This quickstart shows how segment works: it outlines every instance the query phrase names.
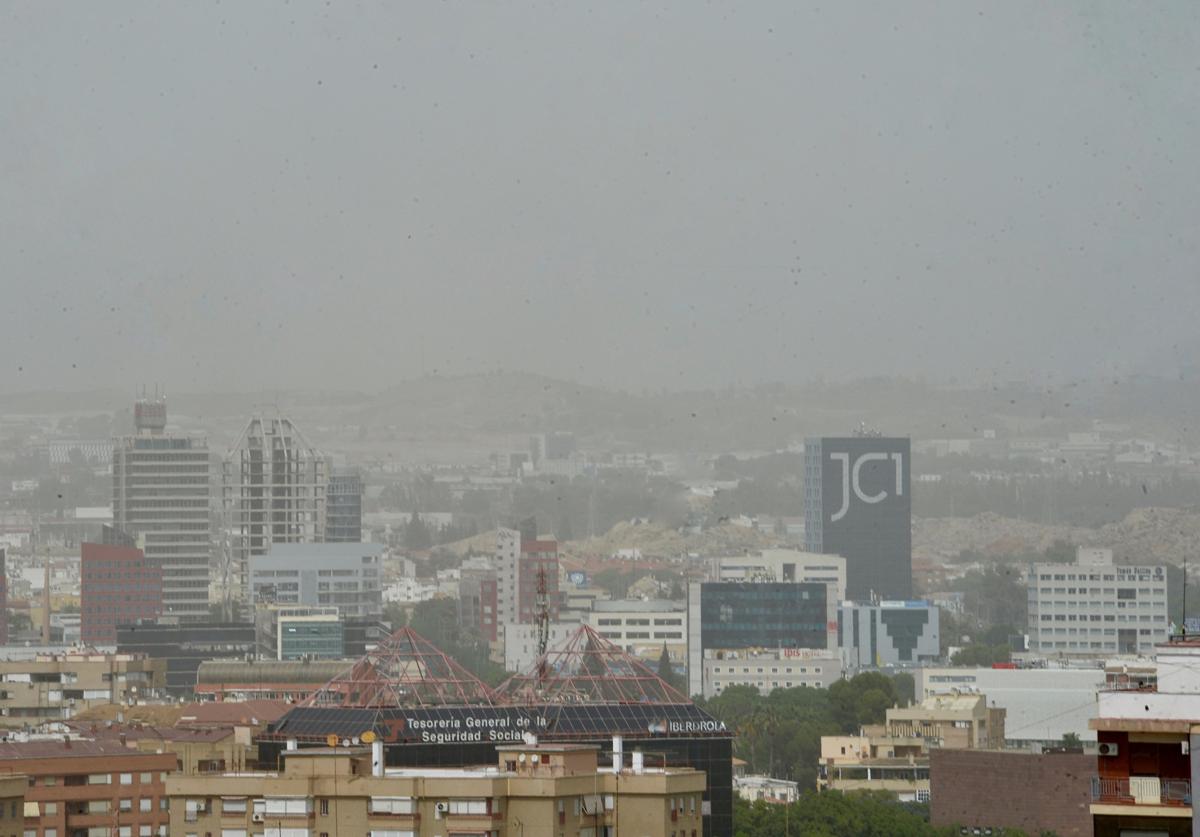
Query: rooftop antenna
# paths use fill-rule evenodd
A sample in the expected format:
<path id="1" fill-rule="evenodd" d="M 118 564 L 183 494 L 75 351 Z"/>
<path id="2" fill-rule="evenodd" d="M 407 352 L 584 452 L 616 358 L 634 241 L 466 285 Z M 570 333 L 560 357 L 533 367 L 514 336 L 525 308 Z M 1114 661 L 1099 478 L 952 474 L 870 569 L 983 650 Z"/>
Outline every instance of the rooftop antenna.
<path id="1" fill-rule="evenodd" d="M 1187 565 L 1187 558 L 1185 553 L 1183 560 L 1183 579 L 1182 602 L 1181 625 L 1181 629 L 1180 633 L 1182 637 L 1186 637 L 1187 633 L 1186 617 L 1187 599 L 1187 584 L 1188 580 Z"/>
<path id="2" fill-rule="evenodd" d="M 538 672 L 539 690 L 546 677 L 546 659 L 548 642 L 550 613 L 549 609 L 545 564 L 539 561 L 538 580 L 536 599 L 537 622 L 538 628 Z"/>

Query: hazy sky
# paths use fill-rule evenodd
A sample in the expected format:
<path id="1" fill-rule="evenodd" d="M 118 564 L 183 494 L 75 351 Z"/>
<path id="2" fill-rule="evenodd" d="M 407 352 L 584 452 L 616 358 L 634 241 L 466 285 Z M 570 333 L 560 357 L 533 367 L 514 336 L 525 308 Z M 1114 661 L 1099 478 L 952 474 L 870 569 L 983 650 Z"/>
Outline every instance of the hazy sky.
<path id="1" fill-rule="evenodd" d="M 1200 3 L 1037 2 L 661 4 L 244 3 L 2 3 L 0 7 L 0 391 L 165 383 L 170 390 L 385 386 L 416 374 L 522 369 L 617 386 L 697 386 L 889 373 L 1008 378 L 1107 373 L 1200 353 Z"/>

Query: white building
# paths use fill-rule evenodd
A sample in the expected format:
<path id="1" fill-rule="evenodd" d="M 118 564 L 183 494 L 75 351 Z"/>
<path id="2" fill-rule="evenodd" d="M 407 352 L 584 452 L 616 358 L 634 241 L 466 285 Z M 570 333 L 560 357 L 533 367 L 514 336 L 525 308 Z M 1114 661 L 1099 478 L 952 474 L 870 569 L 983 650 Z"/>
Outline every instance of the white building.
<path id="1" fill-rule="evenodd" d="M 798 687 L 827 688 L 843 677 L 843 667 L 840 653 L 826 649 L 788 649 L 764 651 L 732 651 L 718 652 L 721 656 L 705 656 L 703 660 L 703 694 L 706 699 L 716 696 L 732 686 L 754 686 L 763 696 L 778 688 L 794 688 Z"/>
<path id="2" fill-rule="evenodd" d="M 1069 732 L 1085 741 L 1096 741 L 1096 733 L 1089 729 L 1089 721 L 1097 716 L 1096 695 L 1105 686 L 1106 674 L 1104 668 L 1041 668 L 1007 669 L 953 667 L 927 667 L 916 673 L 916 699 L 920 701 L 935 695 L 957 691 L 982 693 L 988 697 L 989 705 L 1007 709 L 1005 737 L 1014 746 L 1059 742 Z"/>
<path id="3" fill-rule="evenodd" d="M 843 557 L 789 549 L 766 549 L 754 555 L 721 557 L 712 559 L 709 569 L 709 581 L 767 581 L 809 583 L 825 583 L 833 586 L 830 599 L 836 603 L 846 598 L 846 561 Z"/>
<path id="4" fill-rule="evenodd" d="M 683 665 L 687 656 L 687 611 L 685 602 L 656 599 L 644 600 L 595 600 L 587 621 L 597 632 L 626 651 L 646 660 L 657 661 L 665 644 L 672 662 Z"/>
<path id="5" fill-rule="evenodd" d="M 530 672 L 538 659 L 538 624 L 509 623 L 503 626 L 504 666 L 507 671 L 522 673 Z M 547 646 L 550 651 L 567 640 L 580 626 L 576 623 L 551 622 L 549 625 Z"/>
<path id="6" fill-rule="evenodd" d="M 380 562 L 384 547 L 378 544 L 343 542 L 339 543 L 275 543 L 268 555 L 258 555 L 250 557 L 250 586 L 252 601 L 282 604 L 336 606 L 343 618 L 362 619 L 382 616 Z"/>
<path id="7" fill-rule="evenodd" d="M 521 532 L 512 529 L 500 528 L 497 533 L 497 541 L 494 562 L 497 584 L 497 622 L 502 626 L 518 622 L 519 594 L 519 568 L 521 552 Z"/>
<path id="8" fill-rule="evenodd" d="M 1111 550 L 1079 548 L 1075 564 L 1042 563 L 1033 565 L 1027 577 L 1030 651 L 1049 656 L 1111 656 L 1117 654 L 1152 654 L 1155 645 L 1168 639 L 1167 581 L 1165 566 L 1114 565 Z"/>
<path id="9" fill-rule="evenodd" d="M 384 602 L 393 603 L 406 603 L 413 604 L 434 599 L 438 595 L 439 585 L 425 582 L 412 577 L 402 577 L 382 589 L 382 598 Z"/>
<path id="10" fill-rule="evenodd" d="M 799 797 L 798 783 L 793 781 L 778 779 L 763 775 L 734 776 L 734 789 L 738 796 L 749 801 L 763 801 L 774 803 L 790 804 L 795 802 Z"/>

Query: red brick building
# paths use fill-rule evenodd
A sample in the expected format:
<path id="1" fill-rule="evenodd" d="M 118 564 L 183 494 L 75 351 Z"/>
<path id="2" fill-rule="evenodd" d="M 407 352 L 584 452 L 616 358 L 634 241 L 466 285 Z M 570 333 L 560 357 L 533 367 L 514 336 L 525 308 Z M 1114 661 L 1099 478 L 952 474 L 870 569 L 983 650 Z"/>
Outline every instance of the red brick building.
<path id="1" fill-rule="evenodd" d="M 29 778 L 25 793 L 24 834 L 30 837 L 72 837 L 77 834 L 111 837 L 159 837 L 166 834 L 169 821 L 164 785 L 166 775 L 176 769 L 177 757 L 173 752 L 149 753 L 132 750 L 117 741 L 103 742 L 76 739 L 17 742 L 0 742 L 0 774 L 23 774 Z"/>
<path id="2" fill-rule="evenodd" d="M 156 619 L 162 612 L 162 569 L 146 559 L 142 551 L 134 547 L 89 543 L 83 543 L 81 549 L 81 636 L 83 643 L 91 645 L 115 645 L 117 640 L 116 625 L 133 623 L 140 619 Z"/>
<path id="3" fill-rule="evenodd" d="M 1029 835 L 1051 830 L 1060 837 L 1092 837 L 1091 792 L 1096 770 L 1095 757 L 1078 752 L 1035 753 L 1019 750 L 984 750 L 932 748 L 930 752 L 930 821 L 935 827 L 962 826 L 974 829 L 1001 828 L 1021 829 Z"/>

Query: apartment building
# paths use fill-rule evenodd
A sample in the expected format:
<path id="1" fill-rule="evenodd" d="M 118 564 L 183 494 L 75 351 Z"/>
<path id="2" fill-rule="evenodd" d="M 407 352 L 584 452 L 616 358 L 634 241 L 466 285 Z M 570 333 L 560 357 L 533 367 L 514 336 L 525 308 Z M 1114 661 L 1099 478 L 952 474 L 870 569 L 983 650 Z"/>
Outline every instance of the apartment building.
<path id="1" fill-rule="evenodd" d="M 1034 564 L 1027 575 L 1030 650 L 1044 655 L 1067 656 L 1110 656 L 1116 654 L 1152 654 L 1156 645 L 1168 637 L 1167 584 L 1165 566 L 1114 565 L 1111 550 L 1079 548 L 1075 564 Z"/>
<path id="2" fill-rule="evenodd" d="M 1169 837 L 1191 837 L 1195 832 L 1193 823 L 1192 778 L 1200 750 L 1200 640 L 1173 636 L 1172 640 L 1157 647 L 1158 678 L 1154 685 L 1115 684 L 1099 693 L 1098 717 L 1091 722 L 1098 736 L 1097 778 L 1093 781 L 1091 810 L 1095 837 L 1120 837 L 1131 834 L 1151 834 Z"/>
<path id="3" fill-rule="evenodd" d="M 498 530 L 495 557 L 497 626 L 515 623 L 527 624 L 536 621 L 539 586 L 544 584 L 551 620 L 557 619 L 559 582 L 559 566 L 556 541 L 552 539 L 538 539 L 533 532 L 502 528 Z"/>
<path id="4" fill-rule="evenodd" d="M 30 660 L 0 660 L 0 728 L 19 728 L 48 721 L 67 719 L 92 706 L 128 702 L 159 695 L 166 688 L 166 666 L 163 661 L 150 659 L 141 655 L 68 653 L 64 654 L 40 654 Z"/>
<path id="5" fill-rule="evenodd" d="M 0 777 L 0 837 L 22 837 L 25 832 L 25 793 L 27 785 L 27 778 L 23 775 Z M 31 809 L 30 813 L 36 816 L 36 812 Z"/>
<path id="6" fill-rule="evenodd" d="M 138 752 L 117 741 L 94 741 L 66 738 L 0 743 L 0 774 L 23 774 L 26 778 L 23 837 L 166 837 L 169 818 L 167 798 L 164 794 L 165 779 L 176 767 L 176 755 L 170 752 Z"/>
<path id="7" fill-rule="evenodd" d="M 825 649 L 801 649 L 786 648 L 771 650 L 739 650 L 719 652 L 718 656 L 707 656 L 702 660 L 704 698 L 716 697 L 731 686 L 750 686 L 756 688 L 763 696 L 778 688 L 828 688 L 843 677 L 844 671 L 841 656 L 838 652 Z"/>
<path id="8" fill-rule="evenodd" d="M 457 768 L 384 768 L 382 742 L 370 747 L 296 749 L 283 751 L 281 772 L 243 775 L 173 776 L 168 778 L 172 834 L 266 833 L 280 837 L 313 837 L 319 834 L 348 833 L 395 837 L 455 835 L 589 834 L 624 833 L 627 828 L 647 837 L 701 834 L 704 773 L 690 768 L 649 767 L 642 753 L 634 752 L 632 765 L 616 771 L 599 763 L 597 747 L 589 745 L 517 745 L 496 747 L 497 763 L 493 766 Z"/>
<path id="9" fill-rule="evenodd" d="M 985 695 L 936 695 L 912 707 L 887 709 L 884 724 L 864 726 L 858 736 L 822 736 L 817 790 L 853 791 L 858 790 L 884 791 L 896 795 L 899 800 L 925 802 L 930 798 L 929 752 L 931 748 L 964 749 L 987 749 L 1003 747 L 1005 710 L 988 706 Z"/>
<path id="10" fill-rule="evenodd" d="M 199 621 L 209 618 L 209 568 L 213 553 L 210 483 L 210 453 L 205 439 L 166 434 L 166 404 L 164 399 L 141 399 L 134 404 L 134 435 L 115 440 L 112 451 L 113 475 L 113 528 L 135 539 L 149 562 L 162 569 L 162 613 L 187 621 Z"/>

